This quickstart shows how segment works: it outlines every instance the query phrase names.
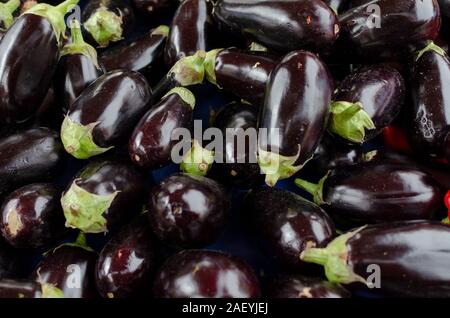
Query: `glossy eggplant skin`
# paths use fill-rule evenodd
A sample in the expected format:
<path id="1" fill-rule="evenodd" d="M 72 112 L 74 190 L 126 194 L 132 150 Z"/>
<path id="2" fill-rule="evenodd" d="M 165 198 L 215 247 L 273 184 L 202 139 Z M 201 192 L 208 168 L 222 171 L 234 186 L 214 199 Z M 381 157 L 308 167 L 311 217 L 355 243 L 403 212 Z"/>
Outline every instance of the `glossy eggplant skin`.
<path id="1" fill-rule="evenodd" d="M 174 255 L 167 260 L 158 272 L 154 285 L 154 296 L 157 298 L 258 298 L 260 294 L 259 284 L 255 274 L 250 266 L 235 257 L 222 252 L 199 250 L 184 250 Z M 224 275 L 231 277 L 234 279 L 224 279 Z M 179 288 L 182 283 L 184 288 Z"/>
<path id="2" fill-rule="evenodd" d="M 391 58 L 394 56 L 409 54 L 419 48 L 429 40 L 434 40 L 438 35 L 441 22 L 439 7 L 436 0 L 425 1 L 421 0 L 374 0 L 349 10 L 340 16 L 341 30 L 341 34 L 338 45 L 341 55 L 359 59 L 371 61 Z M 378 6 L 381 13 L 381 17 L 379 21 L 381 27 L 378 27 L 372 15 L 374 14 L 374 5 Z M 366 23 L 369 21 L 373 23 Z"/>
<path id="3" fill-rule="evenodd" d="M 152 189 L 149 202 L 149 211 L 148 215 L 153 231 L 160 241 L 168 245 L 180 248 L 200 248 L 214 242 L 222 233 L 226 224 L 228 209 L 227 196 L 225 190 L 214 180 L 204 177 L 190 176 L 186 174 L 177 174 L 164 179 L 160 184 Z"/>
<path id="4" fill-rule="evenodd" d="M 240 0 L 219 0 L 214 7 L 214 17 L 218 23 L 235 32 L 240 32 L 246 37 L 269 48 L 285 52 L 293 51 L 298 49 L 319 50 L 330 47 L 335 41 L 339 34 L 339 22 L 336 15 L 328 5 L 320 0 L 277 1 L 273 0 L 249 0 L 244 2 Z"/>
<path id="5" fill-rule="evenodd" d="M 19 277 L 21 273 L 21 269 L 19 257 L 15 250 L 8 244 L 3 240 L 3 237 L 0 237 L 0 279 L 9 278 L 15 278 Z"/>
<path id="6" fill-rule="evenodd" d="M 328 4 L 337 14 L 339 14 L 348 8 L 349 4 L 349 0 L 324 0 L 324 2 Z"/>
<path id="7" fill-rule="evenodd" d="M 5 34 L 0 43 L 0 77 L 0 126 L 12 125 L 25 120 L 32 116 L 42 103 L 50 87 L 59 56 L 57 38 L 49 21 L 43 17 L 32 14 L 24 14 L 17 19 Z"/>
<path id="8" fill-rule="evenodd" d="M 281 189 L 264 187 L 262 188 L 253 190 L 246 195 L 244 207 L 246 212 L 250 217 L 250 222 L 255 229 L 263 243 L 264 248 L 267 250 L 268 255 L 272 255 L 278 264 L 284 269 L 290 272 L 298 272 L 309 265 L 301 261 L 299 257 L 300 253 L 308 247 L 315 246 L 324 246 L 334 238 L 335 232 L 334 223 L 326 213 L 318 206 L 293 193 Z"/>
<path id="9" fill-rule="evenodd" d="M 32 274 L 31 278 L 36 281 L 42 284 L 46 283 L 51 284 L 63 291 L 65 298 L 97 298 L 98 296 L 95 285 L 95 265 L 97 258 L 97 253 L 79 246 L 62 245 L 47 253 Z"/>
<path id="10" fill-rule="evenodd" d="M 107 298 L 126 298 L 135 297 L 151 291 L 151 282 L 156 269 L 159 264 L 159 246 L 152 234 L 146 215 L 141 215 L 124 227 L 116 234 L 112 238 L 104 247 L 99 256 L 96 266 L 96 283 L 97 289 L 102 297 Z"/>
<path id="11" fill-rule="evenodd" d="M 39 182 L 48 180 L 56 174 L 62 166 L 65 158 L 64 149 L 57 133 L 47 128 L 36 128 L 12 135 L 0 140 L 0 195 L 4 195 L 7 192 L 15 188 L 34 182 Z"/>
<path id="12" fill-rule="evenodd" d="M 43 183 L 35 183 L 18 189 L 11 193 L 4 201 L 0 211 L 1 215 L 0 225 L 3 236 L 11 245 L 17 248 L 36 248 L 49 245 L 56 242 L 62 235 L 65 231 L 64 223 L 65 219 L 59 202 L 61 190 L 53 184 Z"/>
<path id="13" fill-rule="evenodd" d="M 308 298 L 320 299 L 325 298 L 351 298 L 350 292 L 340 285 L 334 284 L 317 277 L 310 277 L 298 275 L 282 275 L 274 277 L 265 287 L 264 290 L 266 291 L 264 296 L 274 299 Z"/>
<path id="14" fill-rule="evenodd" d="M 10 299 L 15 298 L 42 298 L 42 291 L 41 286 L 38 282 L 23 280 L 1 279 L 0 282 L 0 298 L 6 298 Z"/>
<path id="15" fill-rule="evenodd" d="M 132 0 L 133 5 L 136 11 L 140 13 L 144 14 L 148 16 L 156 16 L 164 13 L 168 11 L 176 6 L 176 1 L 174 0 Z"/>
<path id="16" fill-rule="evenodd" d="M 198 51 L 206 51 L 212 48 L 210 46 L 211 37 L 213 32 L 212 19 L 210 16 L 211 6 L 210 2 L 206 0 L 183 0 L 179 6 L 173 18 L 165 49 L 165 62 L 170 67 L 174 65 L 178 60 L 186 56 L 190 56 L 194 54 Z"/>

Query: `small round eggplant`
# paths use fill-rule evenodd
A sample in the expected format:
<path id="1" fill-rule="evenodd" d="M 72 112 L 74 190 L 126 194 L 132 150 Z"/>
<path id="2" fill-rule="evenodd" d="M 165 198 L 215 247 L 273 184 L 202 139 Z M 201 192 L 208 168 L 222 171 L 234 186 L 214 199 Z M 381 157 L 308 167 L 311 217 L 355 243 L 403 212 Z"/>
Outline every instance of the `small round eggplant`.
<path id="1" fill-rule="evenodd" d="M 394 69 L 383 65 L 374 65 L 359 69 L 354 72 L 345 78 L 340 85 L 337 92 L 334 97 L 334 101 L 331 106 L 330 131 L 350 142 L 361 144 L 375 137 L 382 132 L 384 128 L 393 122 L 399 114 L 403 103 L 406 88 L 404 81 L 400 73 Z M 366 135 L 366 129 L 369 130 Z"/>
<path id="2" fill-rule="evenodd" d="M 101 233 L 113 230 L 129 220 L 138 213 L 142 208 L 142 203 L 144 192 L 144 182 L 143 177 L 139 171 L 129 163 L 116 160 L 99 160 L 91 163 L 84 167 L 78 174 L 63 194 L 61 201 L 66 219 L 66 227 L 77 228 L 86 233 Z"/>
<path id="3" fill-rule="evenodd" d="M 151 90 L 144 76 L 137 72 L 122 70 L 118 70 L 107 73 L 99 78 L 87 88 L 83 92 L 71 107 L 63 122 L 61 129 L 61 139 L 67 152 L 79 159 L 86 159 L 103 153 L 113 148 L 128 138 L 133 128 L 148 108 L 151 100 Z"/>
<path id="4" fill-rule="evenodd" d="M 334 238 L 335 232 L 334 224 L 328 215 L 318 206 L 293 193 L 281 189 L 266 187 L 253 190 L 246 196 L 245 203 L 245 209 L 250 217 L 250 221 L 259 235 L 269 255 L 273 255 L 273 258 L 286 270 L 297 272 L 305 268 L 305 263 L 300 260 L 299 256 L 302 251 L 311 246 L 324 246 Z"/>
<path id="5" fill-rule="evenodd" d="M 367 224 L 424 219 L 432 219 L 440 209 L 443 195 L 439 186 L 431 176 L 415 167 L 404 164 L 392 162 L 374 161 L 335 169 L 328 175 L 321 179 L 318 184 L 313 184 L 297 178 L 294 183 L 314 196 L 315 204 L 322 205 L 338 225 L 348 228 Z"/>
<path id="6" fill-rule="evenodd" d="M 266 134 L 260 134 L 258 149 L 258 161 L 262 171 L 266 174 L 266 181 L 268 185 L 274 186 L 278 180 L 288 178 L 301 169 L 304 164 L 312 157 L 326 128 L 333 88 L 333 81 L 325 64 L 314 54 L 304 51 L 295 51 L 286 55 L 272 72 L 267 87 L 264 106 L 260 111 L 259 122 L 258 126 L 259 130 L 266 129 Z"/>
<path id="7" fill-rule="evenodd" d="M 266 292 L 266 296 L 273 299 L 278 298 L 288 299 L 295 298 L 312 298 L 316 299 L 331 298 L 350 298 L 350 292 L 338 284 L 334 284 L 316 277 L 309 277 L 297 275 L 295 276 L 277 276 L 270 281 L 265 288 Z"/>
<path id="8" fill-rule="evenodd" d="M 11 26 L 14 21 L 14 13 L 20 6 L 20 0 L 10 0 L 4 3 L 0 3 L 0 29 L 2 30 L 6 30 Z"/>
<path id="9" fill-rule="evenodd" d="M 22 270 L 19 257 L 16 251 L 8 244 L 2 239 L 4 238 L 0 236 L 0 279 L 9 278 L 16 278 L 20 276 Z"/>
<path id="10" fill-rule="evenodd" d="M 13 246 L 19 248 L 36 248 L 46 246 L 56 242 L 65 233 L 64 220 L 64 215 L 59 201 L 61 192 L 57 187 L 51 184 L 41 183 L 35 183 L 18 189 L 11 193 L 5 200 L 0 210 L 1 215 L 0 224 L 2 233 L 5 239 Z"/>
<path id="11" fill-rule="evenodd" d="M 339 34 L 339 22 L 337 16 L 327 4 L 320 0 L 299 0 L 291 1 L 263 0 L 249 0 L 244 2 L 240 0 L 218 0 L 215 5 L 213 14 L 219 25 L 224 26 L 233 32 L 241 32 L 244 36 L 269 48 L 285 52 L 301 49 L 320 50 L 330 47 L 335 41 Z"/>
<path id="12" fill-rule="evenodd" d="M 211 7 L 209 0 L 183 0 L 179 6 L 173 18 L 170 30 L 165 49 L 165 60 L 167 65 L 171 67 L 179 60 L 184 57 L 193 55 L 198 51 L 206 51 L 211 49 L 210 44 L 212 33 L 212 18 L 210 17 Z"/>
<path id="13" fill-rule="evenodd" d="M 154 284 L 154 296 L 157 298 L 258 298 L 260 295 L 260 287 L 256 276 L 251 267 L 239 259 L 228 254 L 222 252 L 198 250 L 185 250 L 176 254 L 167 260 L 161 268 Z"/>
<path id="14" fill-rule="evenodd" d="M 275 67 L 277 63 L 275 59 L 263 53 L 233 49 L 218 49 L 208 52 L 205 61 L 205 74 L 208 81 L 225 90 L 231 92 L 238 97 L 258 107 L 264 104 L 265 90 L 270 74 Z"/>
<path id="15" fill-rule="evenodd" d="M 361 288 L 371 287 L 370 291 L 386 296 L 405 297 L 448 298 L 450 294 L 450 274 L 448 270 L 448 265 L 450 261 L 450 227 L 441 223 L 426 221 L 411 221 L 395 223 L 374 225 L 362 228 L 339 236 L 325 248 L 312 248 L 303 252 L 301 257 L 304 261 L 316 263 L 324 266 L 326 275 L 329 281 L 341 284 L 352 284 L 356 288 Z M 374 265 L 378 266 L 379 281 L 367 280 L 375 272 L 369 268 Z"/>
<path id="16" fill-rule="evenodd" d="M 31 278 L 43 285 L 46 284 L 53 286 L 61 291 L 65 298 L 97 298 L 98 294 L 95 287 L 95 265 L 97 258 L 97 253 L 87 246 L 84 235 L 80 234 L 76 242 L 63 244 L 46 253 L 36 269 L 32 274 Z"/>
<path id="17" fill-rule="evenodd" d="M 155 17 L 161 14 L 163 14 L 172 9 L 176 6 L 177 0 L 132 0 L 133 5 L 136 11 L 143 14 L 147 16 Z"/>
<path id="18" fill-rule="evenodd" d="M 103 298 L 128 298 L 138 296 L 144 293 L 151 291 L 151 283 L 156 269 L 158 265 L 158 254 L 159 247 L 151 232 L 146 215 L 141 215 L 129 224 L 123 227 L 105 246 L 101 252 L 97 261 L 96 268 L 96 283 L 97 289 Z"/>
<path id="19" fill-rule="evenodd" d="M 115 42 L 119 41 L 130 34 L 134 30 L 135 18 L 132 7 L 124 0 L 90 0 L 82 11 L 82 19 L 86 37 L 94 46 L 105 47 L 109 46 L 111 42 Z"/>
<path id="20" fill-rule="evenodd" d="M 4 279 L 0 281 L 0 298 L 60 298 L 64 298 L 62 291 L 55 287 L 50 284 L 42 284 L 29 280 L 18 280 Z"/>
<path id="21" fill-rule="evenodd" d="M 29 183 L 47 181 L 57 173 L 62 166 L 65 157 L 63 148 L 57 133 L 47 128 L 37 128 L 9 136 L 0 141 L 0 196 L 11 190 Z"/>
<path id="22" fill-rule="evenodd" d="M 177 174 L 164 179 L 160 184 L 152 189 L 149 202 L 149 212 L 148 216 L 154 233 L 162 242 L 171 246 L 185 248 L 200 248 L 214 242 L 222 233 L 225 226 L 228 207 L 227 196 L 223 188 L 215 181 L 208 178 L 197 176 L 190 176 L 186 174 Z"/>
<path id="23" fill-rule="evenodd" d="M 178 129 L 192 129 L 193 117 L 193 110 L 195 106 L 195 97 L 190 91 L 181 87 L 173 89 L 146 113 L 136 127 L 129 141 L 129 154 L 133 162 L 139 166 L 151 169 L 159 168 L 171 162 L 172 149 L 179 141 L 173 138 L 173 133 Z"/>

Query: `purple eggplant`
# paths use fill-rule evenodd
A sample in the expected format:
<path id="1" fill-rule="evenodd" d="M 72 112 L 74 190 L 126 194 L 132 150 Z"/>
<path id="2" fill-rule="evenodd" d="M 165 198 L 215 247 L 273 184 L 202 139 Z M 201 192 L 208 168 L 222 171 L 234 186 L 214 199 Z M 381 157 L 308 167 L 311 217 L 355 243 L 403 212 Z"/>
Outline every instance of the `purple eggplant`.
<path id="1" fill-rule="evenodd" d="M 63 292 L 59 289 L 50 284 L 42 284 L 29 280 L 20 280 L 2 279 L 0 282 L 0 298 L 6 298 L 10 299 L 15 298 L 64 298 Z"/>
<path id="2" fill-rule="evenodd" d="M 340 14 L 341 13 L 346 9 L 348 8 L 349 2 L 350 0 L 324 0 L 324 2 L 328 4 L 335 12 L 336 14 Z"/>
<path id="3" fill-rule="evenodd" d="M 450 1 L 448 0 L 438 0 L 439 5 L 441 10 L 440 11 L 442 16 L 446 18 L 446 19 L 450 19 Z"/>
<path id="4" fill-rule="evenodd" d="M 0 235 L 0 279 L 11 278 L 16 278 L 21 276 L 22 272 L 22 268 L 19 255 L 18 255 L 16 250 L 13 249 L 10 245 L 5 242 Z"/>
<path id="5" fill-rule="evenodd" d="M 99 78 L 87 88 L 83 92 L 71 107 L 63 122 L 61 129 L 61 138 L 67 152 L 79 159 L 86 159 L 103 153 L 126 141 L 136 124 L 148 108 L 151 100 L 151 90 L 144 76 L 134 71 L 118 70 L 107 73 Z"/>
<path id="6" fill-rule="evenodd" d="M 132 0 L 132 3 L 136 11 L 145 15 L 149 17 L 156 17 L 169 11 L 175 7 L 178 1 L 174 0 Z"/>
<path id="7" fill-rule="evenodd" d="M 104 233 L 115 229 L 120 225 L 128 221 L 141 211 L 143 202 L 144 190 L 144 179 L 140 172 L 127 161 L 103 159 L 92 162 L 83 168 L 75 177 L 62 196 L 61 201 L 66 219 L 66 227 L 77 228 L 86 233 Z"/>
<path id="8" fill-rule="evenodd" d="M 326 128 L 333 88 L 333 81 L 325 64 L 314 54 L 304 51 L 295 51 L 286 55 L 272 72 L 267 87 L 264 106 L 260 111 L 259 124 L 260 135 L 258 149 L 258 161 L 262 170 L 266 175 L 266 183 L 272 186 L 276 184 L 279 179 L 283 179 L 291 176 L 299 170 L 313 155 Z M 267 129 L 266 134 L 261 133 L 261 129 Z"/>
<path id="9" fill-rule="evenodd" d="M 20 0 L 8 0 L 10 1 L 0 3 L 0 30 L 6 30 L 11 26 L 14 21 L 14 13 L 20 6 Z"/>

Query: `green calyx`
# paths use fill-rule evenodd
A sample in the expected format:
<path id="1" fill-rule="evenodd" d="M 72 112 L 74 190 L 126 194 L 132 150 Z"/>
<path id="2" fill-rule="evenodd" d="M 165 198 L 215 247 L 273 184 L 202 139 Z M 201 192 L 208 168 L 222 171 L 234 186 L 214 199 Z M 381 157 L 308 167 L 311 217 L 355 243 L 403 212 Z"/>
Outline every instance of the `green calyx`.
<path id="1" fill-rule="evenodd" d="M 39 3 L 27 10 L 24 14 L 32 14 L 36 15 L 41 16 L 47 19 L 51 24 L 55 33 L 58 44 L 60 44 L 61 38 L 65 36 L 66 26 L 64 18 L 65 14 L 78 4 L 79 0 L 67 0 L 56 6 L 52 6 L 48 4 L 43 3 Z"/>
<path id="2" fill-rule="evenodd" d="M 9 0 L 8 2 L 4 3 L 0 3 L 0 23 L 3 24 L 4 29 L 8 29 L 12 23 L 13 23 L 14 19 L 13 13 L 19 8 L 20 4 L 20 0 Z"/>
<path id="3" fill-rule="evenodd" d="M 46 283 L 42 283 L 41 286 L 41 297 L 44 298 L 64 298 L 64 292 L 60 289 L 51 284 Z"/>
<path id="4" fill-rule="evenodd" d="M 249 50 L 255 52 L 266 52 L 268 51 L 267 47 L 264 46 L 256 42 L 252 42 L 249 47 Z"/>
<path id="5" fill-rule="evenodd" d="M 366 130 L 372 130 L 376 128 L 370 116 L 365 112 L 361 103 L 352 103 L 343 101 L 332 102 L 331 109 L 331 114 L 330 129 L 334 134 L 338 135 L 347 140 L 357 143 L 363 143 L 365 139 Z"/>
<path id="6" fill-rule="evenodd" d="M 183 87 L 176 87 L 172 89 L 169 92 L 163 96 L 163 99 L 173 94 L 177 94 L 184 102 L 190 106 L 192 110 L 195 108 L 196 101 L 195 97 L 191 91 Z"/>
<path id="7" fill-rule="evenodd" d="M 326 204 L 323 197 L 323 189 L 324 185 L 330 174 L 330 172 L 328 172 L 324 177 L 320 179 L 318 184 L 316 184 L 300 179 L 299 178 L 295 179 L 295 184 L 302 189 L 306 191 L 312 195 L 315 203 L 320 206 Z"/>
<path id="8" fill-rule="evenodd" d="M 446 51 L 437 45 L 432 41 L 430 41 L 427 46 L 423 49 L 417 52 L 416 61 L 417 61 L 426 53 L 430 51 L 433 51 L 438 54 L 442 56 L 446 56 Z"/>
<path id="9" fill-rule="evenodd" d="M 347 241 L 366 227 L 364 227 L 352 232 L 350 232 L 339 236 L 331 242 L 330 242 L 326 248 L 306 248 L 300 255 L 300 259 L 305 262 L 318 264 L 324 266 L 326 277 L 331 282 L 341 284 L 348 284 L 356 282 L 359 282 L 367 285 L 366 280 L 362 277 L 353 272 L 351 268 L 347 265 L 348 256 Z"/>
<path id="10" fill-rule="evenodd" d="M 204 66 L 204 61 L 206 57 L 206 51 L 198 51 L 196 54 L 182 58 L 173 66 L 168 75 L 174 78 L 178 82 L 180 86 L 187 86 L 199 84 L 203 83 L 205 73 Z"/>
<path id="11" fill-rule="evenodd" d="M 86 233 L 102 233 L 107 231 L 107 222 L 103 215 L 111 205 L 118 193 L 117 191 L 107 195 L 98 195 L 89 192 L 77 185 L 77 180 L 75 180 L 67 191 L 63 195 L 61 199 L 61 203 L 66 220 L 66 227 L 76 228 Z"/>
<path id="12" fill-rule="evenodd" d="M 443 224 L 450 225 L 450 221 L 448 217 L 442 220 L 442 222 Z"/>
<path id="13" fill-rule="evenodd" d="M 206 57 L 204 63 L 205 75 L 208 81 L 213 84 L 217 86 L 216 76 L 215 72 L 216 58 L 219 52 L 223 50 L 224 49 L 215 49 L 206 53 Z"/>
<path id="14" fill-rule="evenodd" d="M 61 139 L 64 146 L 67 152 L 73 156 L 78 159 L 87 159 L 94 156 L 99 155 L 113 148 L 114 147 L 103 148 L 95 144 L 93 140 L 93 130 L 98 124 L 98 122 L 87 125 L 82 125 L 73 121 L 67 115 L 63 122 L 61 129 Z"/>
<path id="15" fill-rule="evenodd" d="M 100 69 L 98 62 L 96 49 L 92 46 L 84 41 L 81 30 L 80 24 L 78 20 L 73 20 L 70 28 L 71 30 L 71 43 L 64 46 L 61 50 L 61 56 L 68 55 L 82 54 L 90 59 L 97 69 Z"/>
<path id="16" fill-rule="evenodd" d="M 167 25 L 160 25 L 151 32 L 151 35 L 161 35 L 165 37 L 167 37 L 169 33 L 170 29 Z"/>
<path id="17" fill-rule="evenodd" d="M 72 242 L 64 243 L 42 254 L 45 256 L 49 254 L 54 252 L 60 248 L 66 246 L 81 248 L 87 251 L 91 252 L 95 252 L 92 248 L 87 245 L 86 237 L 85 233 L 81 232 L 79 232 L 75 242 Z"/>
<path id="18" fill-rule="evenodd" d="M 123 31 L 122 22 L 122 16 L 116 14 L 105 7 L 103 5 L 94 12 L 84 24 L 85 29 L 90 33 L 93 38 L 98 44 L 100 47 L 104 47 L 108 46 L 110 42 L 114 42 L 118 41 L 122 39 Z"/>
<path id="19" fill-rule="evenodd" d="M 203 148 L 197 140 L 193 140 L 192 146 L 188 153 L 184 157 L 180 166 L 183 171 L 191 175 L 198 176 L 206 176 L 210 169 L 215 157 L 214 152 Z"/>

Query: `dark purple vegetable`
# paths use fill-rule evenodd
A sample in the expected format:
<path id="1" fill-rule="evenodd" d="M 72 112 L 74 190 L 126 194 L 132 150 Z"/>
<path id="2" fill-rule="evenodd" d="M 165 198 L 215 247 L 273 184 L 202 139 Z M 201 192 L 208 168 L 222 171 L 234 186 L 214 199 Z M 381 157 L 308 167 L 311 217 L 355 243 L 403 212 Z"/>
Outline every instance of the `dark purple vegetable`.
<path id="1" fill-rule="evenodd" d="M 158 255 L 159 246 L 154 238 L 147 220 L 147 215 L 141 215 L 130 223 L 122 228 L 105 246 L 101 252 L 97 261 L 96 270 L 96 283 L 97 289 L 103 298 L 127 298 L 140 296 L 144 293 L 148 294 L 151 290 L 151 285 L 154 273 L 159 264 Z"/>
<path id="2" fill-rule="evenodd" d="M 245 51 L 234 49 L 218 49 L 208 52 L 205 61 L 205 73 L 208 81 L 214 84 L 220 88 L 233 93 L 238 97 L 259 107 L 263 104 L 265 95 L 265 90 L 270 74 L 277 64 L 276 60 L 272 57 L 264 53 L 259 52 Z"/>
<path id="3" fill-rule="evenodd" d="M 71 107 L 62 125 L 61 132 L 61 138 L 67 152 L 79 159 L 86 159 L 104 153 L 127 139 L 136 124 L 148 108 L 151 100 L 151 90 L 144 76 L 134 71 L 118 70 L 107 73 L 99 78 L 83 92 Z"/>
<path id="4" fill-rule="evenodd" d="M 7 30 L 11 25 L 14 21 L 14 13 L 20 6 L 20 1 L 18 0 L 10 0 L 4 3 L 0 3 L 0 30 Z"/>
<path id="5" fill-rule="evenodd" d="M 0 195 L 4 195 L 7 192 L 29 183 L 47 181 L 57 173 L 62 166 L 65 157 L 63 148 L 57 133 L 47 128 L 36 128 L 15 134 L 0 140 Z"/>
<path id="6" fill-rule="evenodd" d="M 339 236 L 325 248 L 311 248 L 302 253 L 301 258 L 306 261 L 324 265 L 327 277 L 331 282 L 343 284 L 353 284 L 358 288 L 367 285 L 372 287 L 371 291 L 387 296 L 406 297 L 446 298 L 450 296 L 450 274 L 448 270 L 448 265 L 450 261 L 450 227 L 441 223 L 426 221 L 412 221 L 408 222 L 375 225 L 366 227 Z M 369 278 L 374 273 L 379 275 L 378 279 Z"/>
<path id="7" fill-rule="evenodd" d="M 0 236 L 0 279 L 9 278 L 15 278 L 20 276 L 22 270 L 19 257 L 16 251 L 8 244 L 2 239 L 4 238 Z"/>
<path id="8" fill-rule="evenodd" d="M 346 9 L 347 9 L 349 4 L 349 0 L 324 0 L 324 2 L 328 4 L 335 12 L 336 14 L 340 14 L 342 12 Z"/>
<path id="9" fill-rule="evenodd" d="M 64 296 L 61 290 L 55 287 L 50 284 L 42 284 L 29 280 L 18 280 L 4 279 L 0 281 L 0 298 L 63 298 Z"/>
<path id="10" fill-rule="evenodd" d="M 155 17 L 165 13 L 169 11 L 175 7 L 178 1 L 175 0 L 132 0 L 133 5 L 137 12 L 142 13 L 150 17 Z"/>
<path id="11" fill-rule="evenodd" d="M 222 233 L 225 226 L 228 207 L 228 198 L 223 188 L 215 181 L 208 178 L 197 176 L 190 176 L 186 174 L 177 174 L 164 179 L 160 184 L 152 189 L 149 202 L 149 211 L 148 215 L 152 229 L 156 236 L 164 243 L 172 246 L 186 248 L 196 248 L 203 247 L 215 241 Z"/>
<path id="12" fill-rule="evenodd" d="M 440 11 L 442 16 L 448 19 L 450 19 L 450 1 L 448 0 L 438 0 L 439 5 L 441 10 Z"/>
<path id="13" fill-rule="evenodd" d="M 187 89 L 179 87 L 173 89 L 146 113 L 136 127 L 129 141 L 129 154 L 133 162 L 141 167 L 153 169 L 163 166 L 171 162 L 172 148 L 179 142 L 174 135 L 174 130 L 183 128 L 191 130 L 193 122 L 193 110 L 195 106 L 195 96 Z"/>
<path id="14" fill-rule="evenodd" d="M 331 108 L 330 130 L 335 134 L 353 143 L 362 143 L 373 138 L 382 132 L 383 129 L 394 121 L 400 112 L 403 102 L 405 91 L 406 90 L 404 81 L 400 73 L 394 69 L 384 65 L 374 65 L 359 69 L 348 76 L 342 81 L 334 98 Z M 368 131 L 366 135 L 366 128 Z"/>
<path id="15" fill-rule="evenodd" d="M 300 179 L 295 180 L 297 185 L 313 195 L 315 203 L 322 206 L 338 224 L 348 228 L 368 224 L 421 219 L 432 219 L 441 208 L 443 194 L 438 184 L 430 175 L 410 165 L 392 162 L 374 161 L 336 169 L 320 180 L 319 184 L 313 184 Z"/>
<path id="16" fill-rule="evenodd" d="M 65 221 L 63 212 L 59 201 L 61 192 L 55 185 L 44 183 L 35 183 L 18 189 L 11 193 L 4 201 L 0 210 L 1 214 L 0 224 L 3 237 L 13 246 L 19 248 L 34 248 L 51 245 L 61 238 L 65 231 L 64 223 Z"/>
<path id="17" fill-rule="evenodd" d="M 305 268 L 305 263 L 300 260 L 299 256 L 302 251 L 311 246 L 324 246 L 332 240 L 335 234 L 334 224 L 328 215 L 318 206 L 293 193 L 281 189 L 266 187 L 252 190 L 247 196 L 245 200 L 244 211 L 250 215 L 250 222 L 255 229 L 268 253 L 286 270 L 297 272 Z"/>
<path id="18" fill-rule="evenodd" d="M 241 32 L 244 36 L 269 48 L 286 52 L 301 49 L 321 50 L 330 47 L 335 41 L 339 34 L 339 22 L 336 15 L 328 5 L 320 0 L 296 0 L 292 1 L 286 0 L 249 0 L 244 2 L 240 0 L 218 0 L 215 5 L 213 14 L 218 23 L 234 32 Z"/>
<path id="19" fill-rule="evenodd" d="M 267 129 L 267 134 L 260 133 L 258 152 L 258 161 L 262 170 L 266 175 L 266 183 L 272 186 L 276 184 L 279 179 L 283 179 L 291 176 L 299 170 L 313 155 L 326 128 L 333 87 L 333 82 L 326 66 L 316 55 L 305 51 L 295 51 L 286 55 L 272 72 L 267 87 L 264 106 L 260 111 L 258 129 Z"/>
<path id="20" fill-rule="evenodd" d="M 259 284 L 254 272 L 247 264 L 237 258 L 225 253 L 221 252 L 197 250 L 184 250 L 168 259 L 160 269 L 154 284 L 154 296 L 158 298 L 258 298 L 260 294 Z M 226 279 L 226 277 L 232 277 L 232 279 Z"/>
<path id="21" fill-rule="evenodd" d="M 77 228 L 86 233 L 102 233 L 112 230 L 125 223 L 141 211 L 144 192 L 144 179 L 140 172 L 133 166 L 125 161 L 103 159 L 92 162 L 83 168 L 76 176 L 63 194 L 61 201 L 66 219 L 66 226 L 73 228 Z"/>

